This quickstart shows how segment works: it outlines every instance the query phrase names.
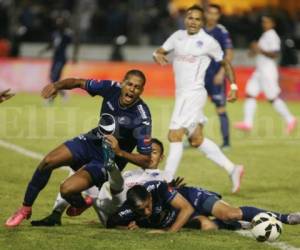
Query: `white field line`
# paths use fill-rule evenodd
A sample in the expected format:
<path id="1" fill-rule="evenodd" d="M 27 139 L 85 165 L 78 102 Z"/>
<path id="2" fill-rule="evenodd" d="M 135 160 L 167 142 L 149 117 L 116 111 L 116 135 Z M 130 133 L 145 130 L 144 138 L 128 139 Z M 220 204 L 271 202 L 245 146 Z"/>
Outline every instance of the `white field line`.
<path id="1" fill-rule="evenodd" d="M 42 154 L 32 151 L 26 149 L 15 144 L 10 143 L 2 140 L 0 138 L 0 146 L 4 148 L 8 149 L 23 155 L 33 159 L 40 160 L 42 160 L 44 156 Z M 284 242 L 277 241 L 279 242 L 268 242 L 264 243 L 267 244 L 275 248 L 283 250 L 300 250 L 300 248 L 297 248 Z M 250 232 L 245 230 L 240 230 L 242 231 L 237 231 L 237 233 L 245 237 L 248 237 L 253 238 L 253 237 Z M 70 168 L 64 167 L 65 170 L 70 170 Z"/>

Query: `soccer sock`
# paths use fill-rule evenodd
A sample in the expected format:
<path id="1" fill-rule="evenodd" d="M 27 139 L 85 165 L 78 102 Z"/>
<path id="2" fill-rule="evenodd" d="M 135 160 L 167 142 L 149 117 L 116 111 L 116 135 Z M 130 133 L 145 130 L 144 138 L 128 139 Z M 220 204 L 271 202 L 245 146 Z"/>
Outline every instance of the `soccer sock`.
<path id="1" fill-rule="evenodd" d="M 226 112 L 222 113 L 219 113 L 220 123 L 221 127 L 221 131 L 223 139 L 223 145 L 229 145 L 229 121 L 228 116 Z"/>
<path id="2" fill-rule="evenodd" d="M 53 209 L 53 210 L 62 214 L 68 206 L 70 204 L 65 200 L 63 199 L 60 193 L 58 193 Z"/>
<path id="3" fill-rule="evenodd" d="M 180 161 L 182 157 L 183 151 L 183 143 L 181 142 L 171 142 L 170 144 L 169 153 L 166 164 L 165 171 L 169 172 L 167 173 L 169 174 L 174 177 L 174 176 L 179 165 Z"/>
<path id="4" fill-rule="evenodd" d="M 123 187 L 124 181 L 120 171 L 115 163 L 114 166 L 110 168 L 108 173 L 109 177 L 110 188 L 113 193 L 120 193 L 123 189 Z"/>
<path id="5" fill-rule="evenodd" d="M 84 199 L 81 194 L 74 194 L 70 195 L 63 196 L 63 197 L 72 207 L 81 208 L 86 206 L 87 205 Z"/>
<path id="6" fill-rule="evenodd" d="M 36 169 L 32 178 L 27 187 L 27 191 L 26 189 L 23 205 L 26 206 L 32 206 L 39 193 L 46 185 L 51 175 L 52 171 L 53 170 L 42 170 Z"/>
<path id="7" fill-rule="evenodd" d="M 247 125 L 252 126 L 253 126 L 253 122 L 254 116 L 256 109 L 256 99 L 254 98 L 247 98 L 244 105 L 244 121 Z"/>
<path id="8" fill-rule="evenodd" d="M 254 217 L 258 214 L 262 212 L 267 212 L 266 210 L 254 207 L 244 206 L 240 208 L 243 214 L 242 219 L 242 220 L 246 221 L 251 222 Z M 280 221 L 285 224 L 289 224 L 288 221 L 288 214 L 282 214 L 275 212 L 274 212 L 270 211 L 275 214 Z"/>
<path id="9" fill-rule="evenodd" d="M 214 162 L 221 167 L 225 169 L 228 173 L 229 174 L 231 174 L 234 169 L 235 165 L 225 156 L 217 145 L 211 140 L 205 137 L 202 143 L 198 148 L 200 151 L 204 153 L 206 157 Z"/>
<path id="10" fill-rule="evenodd" d="M 240 223 L 236 221 L 231 221 L 225 222 L 221 220 L 217 219 L 213 219 L 213 221 L 218 227 L 218 229 L 223 230 L 223 229 L 226 230 L 230 230 L 235 231 L 233 230 L 238 230 L 242 229 L 242 227 Z"/>
<path id="11" fill-rule="evenodd" d="M 272 102 L 272 104 L 274 108 L 283 118 L 287 123 L 291 122 L 293 119 L 293 117 L 284 101 L 282 99 L 278 98 Z"/>

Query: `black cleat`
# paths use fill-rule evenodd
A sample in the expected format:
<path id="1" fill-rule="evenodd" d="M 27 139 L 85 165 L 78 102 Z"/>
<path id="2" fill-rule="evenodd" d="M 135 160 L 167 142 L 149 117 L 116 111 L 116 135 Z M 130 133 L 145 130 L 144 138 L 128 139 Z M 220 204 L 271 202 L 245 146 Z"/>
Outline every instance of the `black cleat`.
<path id="1" fill-rule="evenodd" d="M 56 211 L 53 211 L 51 214 L 43 219 L 39 220 L 31 221 L 31 225 L 34 226 L 60 226 L 61 224 L 61 218 L 62 214 Z"/>

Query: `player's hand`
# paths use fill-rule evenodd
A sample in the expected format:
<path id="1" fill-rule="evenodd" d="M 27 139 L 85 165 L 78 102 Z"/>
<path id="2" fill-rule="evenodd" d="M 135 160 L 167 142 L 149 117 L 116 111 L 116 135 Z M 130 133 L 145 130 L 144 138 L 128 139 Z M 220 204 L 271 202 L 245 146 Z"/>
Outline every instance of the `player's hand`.
<path id="1" fill-rule="evenodd" d="M 151 230 L 147 232 L 150 234 L 160 234 L 165 233 L 168 231 L 160 230 Z"/>
<path id="2" fill-rule="evenodd" d="M 51 84 L 46 85 L 43 89 L 41 94 L 43 98 L 47 99 L 52 97 L 53 98 L 57 95 L 58 91 L 58 90 L 55 86 L 55 85 L 51 83 Z"/>
<path id="3" fill-rule="evenodd" d="M 173 187 L 178 188 L 186 186 L 186 183 L 182 182 L 184 181 L 184 178 L 182 177 L 177 177 L 177 178 L 172 180 L 169 184 L 169 185 Z"/>
<path id="4" fill-rule="evenodd" d="M 130 230 L 134 230 L 139 229 L 139 226 L 137 225 L 135 221 L 133 221 L 129 223 L 127 227 L 129 231 Z"/>
<path id="5" fill-rule="evenodd" d="M 1 92 L 0 93 L 0 103 L 1 103 L 9 99 L 15 95 L 14 93 L 9 93 L 10 91 L 10 89 L 6 89 L 8 90 L 5 90 Z"/>
<path id="6" fill-rule="evenodd" d="M 116 155 L 120 155 L 121 150 L 122 151 L 119 146 L 118 140 L 112 135 L 105 135 L 105 137 L 104 135 L 105 139 L 110 146 L 113 151 L 115 154 Z"/>
<path id="7" fill-rule="evenodd" d="M 235 102 L 237 99 L 237 91 L 235 90 L 230 90 L 230 91 L 227 97 L 227 101 L 230 102 Z"/>
<path id="8" fill-rule="evenodd" d="M 154 53 L 153 56 L 154 61 L 160 65 L 163 66 L 169 63 L 169 60 L 168 62 L 167 56 L 161 53 Z"/>

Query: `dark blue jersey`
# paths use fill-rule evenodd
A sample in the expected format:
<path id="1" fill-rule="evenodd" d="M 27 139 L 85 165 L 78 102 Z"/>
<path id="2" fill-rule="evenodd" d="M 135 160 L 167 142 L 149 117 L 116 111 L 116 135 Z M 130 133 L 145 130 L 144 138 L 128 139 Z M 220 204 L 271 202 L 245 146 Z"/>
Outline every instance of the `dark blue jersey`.
<path id="1" fill-rule="evenodd" d="M 66 51 L 67 53 L 67 48 L 70 44 L 72 41 L 72 34 L 70 30 L 66 29 L 67 30 L 61 31 L 57 30 L 52 33 L 52 44 L 54 51 L 53 56 L 53 60 L 55 61 L 59 61 L 64 62 L 67 60 L 67 56 Z"/>
<path id="2" fill-rule="evenodd" d="M 179 192 L 192 206 L 193 206 L 195 210 L 190 219 L 200 215 L 204 215 L 207 216 L 211 215 L 211 208 L 207 209 L 206 201 L 212 197 L 215 201 L 221 198 L 219 194 L 205 190 L 205 189 L 193 187 L 182 187 L 177 189 L 170 187 L 167 183 L 159 181 L 152 181 L 144 184 L 147 190 L 151 193 L 152 199 L 152 215 L 148 218 L 142 218 L 131 210 L 126 201 L 117 212 L 117 213 L 109 217 L 107 224 L 107 227 L 123 226 L 127 226 L 131 221 L 135 221 L 139 227 L 150 228 L 159 228 L 161 229 L 169 227 L 174 223 L 177 217 L 179 211 L 173 207 L 172 207 L 170 203 Z"/>
<path id="3" fill-rule="evenodd" d="M 140 154 L 150 155 L 152 150 L 151 143 L 151 136 L 152 124 L 151 115 L 148 106 L 140 99 L 130 106 L 125 108 L 120 106 L 119 100 L 121 93 L 121 88 L 119 83 L 111 80 L 86 80 L 86 89 L 89 94 L 93 96 L 98 95 L 103 97 L 102 106 L 100 112 L 100 116 L 105 113 L 109 114 L 113 116 L 116 124 L 116 127 L 113 135 L 117 138 L 121 149 L 127 152 L 132 152 L 135 147 Z M 97 141 L 101 142 L 102 137 L 97 128 L 95 128 L 85 135 L 87 139 L 91 139 L 97 143 Z M 127 159 L 116 157 L 116 163 L 121 171 L 127 163 Z"/>
<path id="4" fill-rule="evenodd" d="M 221 47 L 225 55 L 225 50 L 233 48 L 232 41 L 229 34 L 227 30 L 223 25 L 219 24 L 212 29 L 210 30 L 206 29 L 204 30 L 216 40 L 217 40 Z M 220 68 L 220 63 L 216 62 L 217 61 L 212 60 L 206 72 L 215 74 Z"/>

